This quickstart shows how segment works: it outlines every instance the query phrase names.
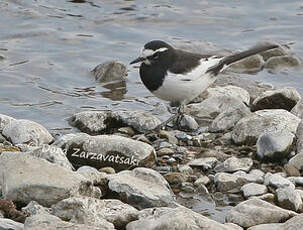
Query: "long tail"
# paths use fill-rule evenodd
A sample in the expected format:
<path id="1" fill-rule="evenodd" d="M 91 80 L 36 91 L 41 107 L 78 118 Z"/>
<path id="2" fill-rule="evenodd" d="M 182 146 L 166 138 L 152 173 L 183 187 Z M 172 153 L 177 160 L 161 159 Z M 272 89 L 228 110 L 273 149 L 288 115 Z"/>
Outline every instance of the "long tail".
<path id="1" fill-rule="evenodd" d="M 279 47 L 279 45 L 273 44 L 265 44 L 261 45 L 255 46 L 245 51 L 233 54 L 224 58 L 216 65 L 209 68 L 206 72 L 207 73 L 211 73 L 215 76 L 218 75 L 223 68 L 230 65 L 231 64 L 245 58 L 262 52 Z"/>

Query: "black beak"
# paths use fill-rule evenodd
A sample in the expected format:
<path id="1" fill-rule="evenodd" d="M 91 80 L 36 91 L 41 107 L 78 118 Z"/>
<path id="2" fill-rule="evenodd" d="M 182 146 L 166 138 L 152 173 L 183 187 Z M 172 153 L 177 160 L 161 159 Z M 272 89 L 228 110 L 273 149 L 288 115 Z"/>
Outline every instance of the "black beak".
<path id="1" fill-rule="evenodd" d="M 138 57 L 138 58 L 134 60 L 131 62 L 129 63 L 132 64 L 133 64 L 144 61 L 146 59 L 143 57 Z"/>

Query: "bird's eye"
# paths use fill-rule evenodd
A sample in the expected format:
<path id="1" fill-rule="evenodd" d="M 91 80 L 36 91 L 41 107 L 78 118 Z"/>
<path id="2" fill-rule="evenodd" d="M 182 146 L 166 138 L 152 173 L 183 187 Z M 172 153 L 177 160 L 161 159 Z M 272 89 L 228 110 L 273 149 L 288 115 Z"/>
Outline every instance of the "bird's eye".
<path id="1" fill-rule="evenodd" d="M 157 53 L 153 54 L 153 59 L 155 59 L 159 58 L 159 52 L 155 52 Z"/>

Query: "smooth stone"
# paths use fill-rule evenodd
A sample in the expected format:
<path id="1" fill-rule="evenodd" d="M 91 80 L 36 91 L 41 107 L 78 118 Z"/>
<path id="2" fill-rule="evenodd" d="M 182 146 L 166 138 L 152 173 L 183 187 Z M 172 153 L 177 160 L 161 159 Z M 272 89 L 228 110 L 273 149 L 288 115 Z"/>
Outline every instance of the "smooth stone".
<path id="1" fill-rule="evenodd" d="M 68 197 L 73 196 L 80 195 L 95 196 L 95 190 L 89 181 L 85 179 L 82 175 L 57 165 L 48 162 L 48 161 L 26 154 L 18 152 L 5 152 L 0 155 L 0 180 L 4 199 L 8 199 L 17 202 L 21 202 L 26 204 L 33 200 L 44 206 L 48 207 L 57 202 Z"/>
<path id="2" fill-rule="evenodd" d="M 242 191 L 245 198 L 247 198 L 251 196 L 257 196 L 265 194 L 268 191 L 266 186 L 261 184 L 251 183 L 247 184 L 246 184 L 241 187 L 241 191 Z"/>
<path id="3" fill-rule="evenodd" d="M 288 131 L 280 131 L 278 132 L 267 132 L 262 134 L 258 137 L 257 144 L 257 156 L 261 159 L 265 159 L 274 161 L 278 161 L 288 157 L 293 147 L 293 144 L 295 140 L 295 135 L 292 133 Z"/>
<path id="4" fill-rule="evenodd" d="M 138 210 L 131 206 L 120 201 L 121 200 L 107 199 L 103 200 L 87 197 L 73 197 L 61 201 L 54 205 L 52 205 L 52 214 L 64 220 L 69 220 L 73 223 L 90 225 L 97 226 L 101 226 L 105 223 L 109 226 L 108 222 L 112 224 L 118 229 L 124 229 L 128 223 L 137 219 Z"/>
<path id="5" fill-rule="evenodd" d="M 2 134 L 14 144 L 29 144 L 33 146 L 37 146 L 43 144 L 48 144 L 53 141 L 54 138 L 52 136 L 45 127 L 33 121 L 20 119 L 21 120 L 12 120 L 6 125 L 5 126 L 2 132 Z"/>
<path id="6" fill-rule="evenodd" d="M 230 85 L 225 86 L 219 87 L 219 86 L 207 89 L 204 94 L 207 95 L 203 98 L 208 98 L 222 96 L 227 96 L 237 98 L 239 99 L 246 104 L 250 104 L 250 96 L 248 92 L 244 89 L 236 86 Z"/>
<path id="7" fill-rule="evenodd" d="M 254 145 L 257 141 L 258 137 L 265 132 L 270 132 L 287 131 L 293 133 L 295 133 L 298 125 L 301 120 L 297 117 L 285 110 L 277 109 L 272 109 L 270 110 L 260 110 L 255 112 L 248 116 L 243 118 L 237 123 L 232 132 L 232 138 L 235 143 L 238 144 Z"/>
<path id="8" fill-rule="evenodd" d="M 41 146 L 33 148 L 27 152 L 25 153 L 36 157 L 44 159 L 50 162 L 68 169 L 73 170 L 73 166 L 72 165 L 67 158 L 65 153 L 64 153 L 62 149 L 56 146 L 44 144 Z"/>
<path id="9" fill-rule="evenodd" d="M 262 70 L 264 63 L 265 63 L 262 56 L 258 54 L 242 59 L 242 60 L 231 65 L 227 70 L 230 71 L 237 73 L 255 73 Z"/>
<path id="10" fill-rule="evenodd" d="M 264 180 L 264 184 L 267 186 L 271 186 L 277 189 L 277 188 L 281 188 L 290 187 L 295 188 L 295 185 L 289 180 L 276 173 L 276 174 L 267 173 L 265 176 Z"/>
<path id="11" fill-rule="evenodd" d="M 296 133 L 296 139 L 297 137 L 296 146 L 296 151 L 297 155 L 302 154 L 303 154 L 303 120 L 301 120 L 297 128 Z M 297 159 L 300 161 L 303 161 L 299 159 Z M 303 164 L 303 162 L 301 163 L 299 164 Z"/>
<path id="12" fill-rule="evenodd" d="M 246 201 L 242 202 L 234 207 L 227 213 L 226 220 L 228 222 L 234 223 L 244 228 L 248 228 L 256 225 L 274 223 L 278 223 L 286 220 L 298 214 L 295 213 L 295 212 L 283 209 L 264 201 L 257 198 L 253 198 Z"/>
<path id="13" fill-rule="evenodd" d="M 2 132 L 5 126 L 11 122 L 11 121 L 15 120 L 17 120 L 12 117 L 2 114 L 0 114 L 0 132 Z"/>
<path id="14" fill-rule="evenodd" d="M 234 174 L 227 173 L 223 172 L 218 172 L 220 173 L 216 173 L 214 178 L 214 182 L 216 186 L 218 191 L 232 193 L 236 193 L 240 191 L 240 189 L 247 181 L 242 179 L 242 178 Z"/>
<path id="15" fill-rule="evenodd" d="M 254 111 L 266 109 L 284 109 L 288 111 L 291 111 L 294 106 L 300 101 L 301 97 L 297 90 L 295 88 L 291 87 L 285 87 L 285 88 L 267 91 L 264 92 L 258 97 L 253 101 L 251 109 Z"/>
<path id="16" fill-rule="evenodd" d="M 53 215 L 45 214 L 41 214 L 37 215 L 31 216 L 27 218 L 24 224 L 24 230 L 43 230 L 41 229 L 53 230 L 59 229 L 70 230 L 115 230 L 114 225 L 110 223 L 106 222 L 105 222 L 101 225 L 97 226 L 93 226 L 85 224 L 78 224 L 65 221 L 61 220 L 60 218 Z"/>
<path id="17" fill-rule="evenodd" d="M 290 164 L 286 163 L 288 164 L 283 165 L 285 166 L 283 167 L 287 175 L 287 176 L 291 176 L 298 177 L 301 175 L 300 171 L 294 166 Z"/>
<path id="18" fill-rule="evenodd" d="M 239 99 L 234 97 L 226 96 L 214 96 L 209 98 L 208 98 L 199 103 L 198 103 L 187 105 L 186 109 L 185 109 L 187 114 L 188 113 L 198 118 L 216 118 L 219 114 L 223 112 L 235 110 L 236 109 L 247 110 L 247 106 Z"/>
<path id="19" fill-rule="evenodd" d="M 178 125 L 181 130 L 188 131 L 194 131 L 198 129 L 199 127 L 199 126 L 195 119 L 191 116 L 184 114 L 186 115 L 182 115 L 182 117 L 178 123 Z"/>
<path id="20" fill-rule="evenodd" d="M 290 159 L 288 163 L 296 168 L 301 171 L 302 169 L 303 171 L 303 152 L 299 154 L 297 154 L 293 157 Z"/>
<path id="21" fill-rule="evenodd" d="M 303 186 L 303 177 L 301 176 L 295 176 L 293 177 L 287 177 L 287 179 L 297 186 Z"/>
<path id="22" fill-rule="evenodd" d="M 286 56 L 282 56 L 272 57 L 267 60 L 264 66 L 264 67 L 268 69 L 275 70 L 283 68 L 293 67 L 297 67 L 301 65 L 303 65 L 302 64 L 301 60 L 297 57 L 293 55 L 294 56 L 288 55 L 284 55 Z"/>
<path id="23" fill-rule="evenodd" d="M 191 166 L 192 167 L 200 167 L 204 170 L 208 170 L 214 168 L 218 161 L 215 157 L 206 157 L 204 158 L 200 158 L 194 159 L 187 163 L 187 165 Z"/>
<path id="24" fill-rule="evenodd" d="M 107 174 L 115 174 L 116 172 L 114 168 L 110 167 L 103 167 L 99 169 L 99 172 L 103 172 Z"/>
<path id="25" fill-rule="evenodd" d="M 167 181 L 157 172 L 151 169 L 147 168 L 136 168 L 131 171 L 125 170 L 113 175 L 108 175 L 109 182 L 108 184 L 109 190 L 117 194 L 123 202 L 127 203 L 140 210 L 142 209 L 151 207 L 168 206 L 175 203 L 174 193 L 172 191 Z"/>
<path id="26" fill-rule="evenodd" d="M 139 216 L 139 220 L 131 222 L 126 226 L 126 230 L 158 230 L 162 229 L 187 230 L 200 230 L 205 229 L 228 230 L 233 230 L 234 228 L 217 222 L 184 207 L 170 208 L 164 208 L 160 207 L 162 208 L 146 209 L 141 211 Z"/>
<path id="27" fill-rule="evenodd" d="M 238 121 L 247 116 L 251 114 L 251 113 L 248 108 L 246 109 L 235 108 L 237 109 L 230 111 L 226 111 L 219 114 L 212 122 L 210 127 L 210 131 L 213 132 L 219 132 L 226 131 L 231 129 L 235 126 Z"/>
<path id="28" fill-rule="evenodd" d="M 122 63 L 118 61 L 114 60 L 111 60 L 98 65 L 91 71 L 95 77 L 96 81 L 103 83 L 105 83 L 113 81 L 123 81 L 127 75 L 127 70 L 126 66 Z"/>
<path id="29" fill-rule="evenodd" d="M 300 194 L 292 187 L 288 186 L 288 187 L 276 189 L 276 193 L 278 204 L 279 206 L 285 209 L 291 210 L 296 212 L 300 209 L 302 208 L 302 200 Z"/>
<path id="30" fill-rule="evenodd" d="M 84 133 L 78 133 L 74 134 L 67 134 L 60 137 L 54 144 L 54 145 L 66 150 L 69 161 L 78 165 L 78 166 L 87 165 L 94 167 L 98 169 L 104 167 L 113 167 L 114 169 L 119 171 L 134 166 L 140 166 L 153 167 L 155 164 L 156 154 L 154 148 L 148 144 L 125 137 L 114 135 L 106 135 L 90 136 Z"/>
<path id="31" fill-rule="evenodd" d="M 283 224 L 281 223 L 276 223 L 272 224 L 262 224 L 251 227 L 246 230 L 283 230 Z"/>
<path id="32" fill-rule="evenodd" d="M 4 218 L 0 218 L 0 230 L 22 230 L 24 229 L 24 225 L 18 222 L 16 222 L 10 219 Z"/>
<path id="33" fill-rule="evenodd" d="M 238 176 L 239 178 L 248 182 L 261 183 L 265 182 L 264 181 L 264 172 L 258 169 L 254 169 L 247 173 L 243 171 L 238 171 L 232 174 Z"/>
<path id="34" fill-rule="evenodd" d="M 274 205 L 276 205 L 275 203 L 275 199 L 276 199 L 275 195 L 271 193 L 267 193 L 262 195 L 256 196 L 252 196 L 247 199 L 250 199 L 257 198 L 270 203 Z"/>
<path id="35" fill-rule="evenodd" d="M 198 187 L 198 186 L 202 185 L 206 185 L 210 183 L 210 181 L 209 177 L 205 176 L 203 176 L 199 177 L 196 181 L 195 179 L 194 185 Z"/>
<path id="36" fill-rule="evenodd" d="M 247 172 L 250 170 L 253 164 L 253 162 L 251 158 L 241 158 L 231 157 L 227 159 L 221 164 L 219 164 L 215 167 L 215 171 L 218 172 L 233 172 L 241 170 Z"/>
<path id="37" fill-rule="evenodd" d="M 85 111 L 75 114 L 69 118 L 69 122 L 72 126 L 76 127 L 81 131 L 87 133 L 91 135 L 95 135 L 109 133 L 113 132 L 113 130 L 117 130 L 122 127 L 131 127 L 135 130 L 142 132 L 153 130 L 153 129 L 162 122 L 158 118 L 148 113 L 140 111 Z"/>

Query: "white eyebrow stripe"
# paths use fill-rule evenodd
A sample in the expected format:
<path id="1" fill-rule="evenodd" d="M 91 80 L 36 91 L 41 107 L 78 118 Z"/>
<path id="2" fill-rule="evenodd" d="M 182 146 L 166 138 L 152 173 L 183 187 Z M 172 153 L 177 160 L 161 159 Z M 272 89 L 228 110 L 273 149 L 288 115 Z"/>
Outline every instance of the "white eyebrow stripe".
<path id="1" fill-rule="evenodd" d="M 148 49 L 143 49 L 141 53 L 142 53 L 142 57 L 148 57 L 153 55 L 154 53 L 159 52 L 163 52 L 169 49 L 165 47 L 163 47 L 156 50 Z"/>

